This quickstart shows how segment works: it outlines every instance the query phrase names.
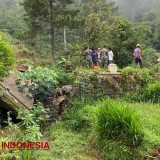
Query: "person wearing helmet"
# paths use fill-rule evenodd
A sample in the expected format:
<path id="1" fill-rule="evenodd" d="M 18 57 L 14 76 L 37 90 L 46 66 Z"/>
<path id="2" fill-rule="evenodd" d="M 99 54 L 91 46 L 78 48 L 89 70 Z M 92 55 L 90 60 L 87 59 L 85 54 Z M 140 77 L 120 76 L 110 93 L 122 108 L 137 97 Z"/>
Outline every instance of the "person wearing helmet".
<path id="1" fill-rule="evenodd" d="M 134 67 L 136 68 L 136 67 L 139 62 L 140 68 L 142 68 L 142 62 L 141 51 L 140 44 L 137 44 L 135 50 L 134 48 L 134 53 L 133 54 L 135 58 L 135 63 Z"/>

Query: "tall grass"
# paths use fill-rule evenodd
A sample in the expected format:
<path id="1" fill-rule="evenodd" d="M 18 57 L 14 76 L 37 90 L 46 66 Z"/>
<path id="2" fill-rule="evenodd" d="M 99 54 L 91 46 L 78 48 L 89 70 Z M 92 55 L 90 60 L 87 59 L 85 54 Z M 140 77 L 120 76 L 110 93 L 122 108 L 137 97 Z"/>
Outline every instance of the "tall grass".
<path id="1" fill-rule="evenodd" d="M 94 104 L 95 100 L 94 100 L 90 98 L 85 97 L 85 98 L 78 99 L 74 99 L 70 101 L 69 107 L 67 111 L 64 113 L 63 120 L 66 125 L 66 127 L 72 130 L 78 131 L 86 129 L 88 130 L 92 125 L 91 122 L 92 124 L 93 114 L 91 113 L 95 112 L 96 108 L 94 106 L 90 106 Z"/>
<path id="2" fill-rule="evenodd" d="M 142 128 L 141 122 L 138 115 L 124 103 L 114 102 L 112 100 L 108 99 L 106 100 L 104 100 L 98 103 L 98 105 L 100 108 L 98 113 L 97 114 L 97 122 L 95 127 L 98 137 L 101 141 L 110 140 L 114 140 L 131 147 L 136 147 L 141 145 L 142 143 L 144 134 Z"/>

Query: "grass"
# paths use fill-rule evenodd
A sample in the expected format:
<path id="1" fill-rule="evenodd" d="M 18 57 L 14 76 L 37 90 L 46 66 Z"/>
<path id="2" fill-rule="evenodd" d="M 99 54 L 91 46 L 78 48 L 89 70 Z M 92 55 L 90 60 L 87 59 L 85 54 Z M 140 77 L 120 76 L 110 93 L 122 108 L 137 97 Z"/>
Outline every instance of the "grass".
<path id="1" fill-rule="evenodd" d="M 58 160 L 56 159 L 65 160 L 124 160 L 130 160 L 134 159 L 139 160 L 143 159 L 145 157 L 152 155 L 152 149 L 156 146 L 160 146 L 160 104 L 144 103 L 126 103 L 127 107 L 137 114 L 141 120 L 142 126 L 142 130 L 144 133 L 144 138 L 142 146 L 135 148 L 126 145 L 120 141 L 114 140 L 115 139 L 109 140 L 102 140 L 97 143 L 97 139 L 93 125 L 94 126 L 96 123 L 96 118 L 95 116 L 98 111 L 100 106 L 96 106 L 97 102 L 92 103 L 88 101 L 88 105 L 86 101 L 81 101 L 77 102 L 78 100 L 71 105 L 72 111 L 70 108 L 68 111 L 69 117 L 67 117 L 52 125 L 49 130 L 48 135 L 50 137 L 52 145 L 50 150 L 44 151 L 37 151 L 34 153 L 35 157 L 40 157 L 36 160 Z M 82 123 L 90 125 L 76 125 Z M 80 116 L 76 118 L 77 115 L 80 114 Z M 76 127 L 79 127 L 78 131 Z M 102 144 L 101 146 L 98 144 Z"/>
<path id="2" fill-rule="evenodd" d="M 96 73 L 103 72 L 108 72 L 108 68 L 104 68 L 94 69 L 89 69 L 85 67 L 77 67 L 75 70 L 75 72 L 79 73 L 80 72 L 86 73 L 90 72 L 88 73 L 92 72 Z"/>
<path id="3" fill-rule="evenodd" d="M 146 73 L 147 74 L 151 71 L 147 68 L 141 68 L 143 69 L 139 68 L 127 67 L 126 67 L 122 69 L 119 69 L 117 70 L 123 73 L 140 73 L 145 74 Z"/>
<path id="4" fill-rule="evenodd" d="M 105 139 L 108 140 L 113 140 L 121 143 L 131 147 L 136 147 L 140 146 L 143 140 L 144 133 L 143 133 L 141 121 L 140 122 L 139 116 L 137 113 L 130 108 L 128 106 L 126 103 L 118 102 L 108 99 L 101 101 L 97 104 L 99 108 L 99 110 L 97 113 L 97 124 L 95 125 L 95 129 L 100 140 L 104 141 Z"/>
<path id="5" fill-rule="evenodd" d="M 140 114 L 142 121 L 143 119 L 143 124 L 144 128 L 148 135 L 150 132 L 154 138 L 150 139 L 147 139 L 151 142 L 155 144 L 158 143 L 156 144 L 160 145 L 160 122 L 159 124 L 160 120 L 160 104 L 144 103 L 131 103 L 130 102 L 129 107 L 133 108 L 136 112 Z M 156 140 L 155 138 L 156 137 Z"/>
<path id="6" fill-rule="evenodd" d="M 52 125 L 50 128 L 49 132 L 49 136 L 51 140 L 51 148 L 50 150 L 42 151 L 37 151 L 34 153 L 34 157 L 39 157 L 39 158 L 35 160 L 96 160 L 97 159 L 94 153 L 92 155 L 90 148 L 88 147 L 87 140 L 86 136 L 85 136 L 81 133 L 76 132 L 66 129 L 66 128 L 63 122 L 57 122 L 57 123 Z M 47 155 L 47 159 L 46 158 Z"/>

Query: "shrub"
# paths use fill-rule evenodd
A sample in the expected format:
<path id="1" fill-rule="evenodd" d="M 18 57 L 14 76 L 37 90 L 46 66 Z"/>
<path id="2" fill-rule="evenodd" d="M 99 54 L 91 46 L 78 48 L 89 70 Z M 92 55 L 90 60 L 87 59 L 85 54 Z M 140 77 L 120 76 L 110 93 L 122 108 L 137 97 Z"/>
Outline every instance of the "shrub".
<path id="1" fill-rule="evenodd" d="M 157 52 L 156 50 L 151 48 L 146 48 L 148 49 L 143 50 L 142 55 L 143 60 L 142 58 L 143 62 L 143 67 L 153 67 L 154 63 L 156 66 L 156 62 Z"/>
<path id="2" fill-rule="evenodd" d="M 50 68 L 40 67 L 36 67 L 36 68 L 25 73 L 19 73 L 20 77 L 16 82 L 19 87 L 19 91 L 21 92 L 25 92 L 25 89 L 28 89 L 29 95 L 26 95 L 30 98 L 34 98 L 34 101 L 37 102 L 37 100 L 41 102 L 45 102 L 50 96 L 52 96 L 55 91 L 56 88 L 64 85 L 68 83 L 72 83 L 74 80 L 74 79 L 72 75 L 73 74 L 62 72 L 56 68 Z"/>
<path id="3" fill-rule="evenodd" d="M 48 110 L 43 108 L 43 107 L 40 103 L 38 104 L 33 106 L 31 110 L 26 109 L 22 109 L 18 111 L 18 114 L 17 119 L 21 120 L 21 122 L 16 124 L 13 123 L 11 118 L 10 117 L 10 112 L 8 112 L 8 134 L 6 134 L 8 141 L 13 142 L 34 142 L 38 140 L 42 137 L 41 129 L 41 125 L 45 122 L 48 117 Z M 9 154 L 7 158 L 5 159 L 8 159 L 16 157 L 16 159 L 20 159 L 29 160 L 33 159 L 33 150 L 30 150 L 26 149 L 22 150 L 16 149 L 15 151 L 11 152 L 13 154 Z M 1 159 L 1 154 L 0 157 Z M 4 158 L 3 156 L 2 158 Z"/>
<path id="4" fill-rule="evenodd" d="M 155 83 L 151 84 L 149 84 L 147 88 L 143 91 L 142 101 L 147 101 L 145 102 L 150 101 L 154 103 L 159 103 L 160 101 L 160 81 L 156 81 Z"/>
<path id="5" fill-rule="evenodd" d="M 38 100 L 41 102 L 42 102 L 48 98 L 53 92 L 53 88 L 55 88 L 58 84 L 58 79 L 57 81 L 58 76 L 56 72 L 53 70 L 49 70 L 51 69 L 40 67 L 38 67 L 36 68 L 25 73 L 26 74 L 19 73 L 20 77 L 21 78 L 17 80 L 17 85 L 20 85 L 24 80 L 25 84 L 24 85 L 19 87 L 19 91 L 22 92 L 24 92 L 26 88 L 30 94 L 30 95 L 27 96 L 30 98 L 34 98 L 35 101 Z"/>
<path id="6" fill-rule="evenodd" d="M 4 42 L 1 36 L 1 33 L 0 36 L 0 79 L 7 76 L 9 71 L 9 69 L 10 71 L 14 63 L 15 59 L 14 55 L 12 53 L 11 47 L 6 43 Z"/>
<path id="7" fill-rule="evenodd" d="M 138 92 L 132 93 L 125 95 L 124 100 L 131 102 L 141 102 L 139 101 L 146 102 L 159 103 L 160 101 L 160 81 L 157 81 L 153 83 L 146 86 L 142 91 Z"/>
<path id="8" fill-rule="evenodd" d="M 144 133 L 143 135 L 142 128 L 139 117 L 138 116 L 135 112 L 127 107 L 126 104 L 118 102 L 114 102 L 111 100 L 108 99 L 100 102 L 99 102 L 98 106 L 100 107 L 99 111 L 97 114 L 97 122 L 95 128 L 99 139 L 103 141 L 108 140 L 112 140 L 120 142 L 128 146 L 132 146 L 136 147 L 142 144 Z"/>
<path id="9" fill-rule="evenodd" d="M 17 141 L 25 141 L 23 142 L 29 141 L 33 141 L 38 140 L 40 139 L 42 135 L 41 131 L 41 127 L 48 118 L 48 110 L 43 108 L 43 107 L 39 102 L 37 105 L 33 105 L 31 110 L 25 109 L 22 110 L 22 109 L 18 111 L 18 114 L 17 119 L 21 120 L 21 122 L 16 124 L 13 123 L 11 118 L 10 117 L 10 113 L 7 114 L 9 114 L 8 119 L 8 129 L 14 134 L 10 134 L 9 137 L 11 137 L 12 140 Z"/>

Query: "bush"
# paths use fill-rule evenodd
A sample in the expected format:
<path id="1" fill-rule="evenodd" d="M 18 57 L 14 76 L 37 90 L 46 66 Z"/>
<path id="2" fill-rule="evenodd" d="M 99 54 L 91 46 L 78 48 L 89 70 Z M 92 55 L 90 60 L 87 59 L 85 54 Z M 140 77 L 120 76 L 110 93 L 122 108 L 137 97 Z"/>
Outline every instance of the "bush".
<path id="1" fill-rule="evenodd" d="M 4 42 L 1 36 L 1 33 L 0 36 L 0 79 L 7 76 L 9 71 L 9 69 L 10 71 L 14 63 L 15 59 L 14 55 L 12 53 L 11 47 L 6 43 Z"/>
<path id="2" fill-rule="evenodd" d="M 120 142 L 128 146 L 135 147 L 139 146 L 142 144 L 144 133 L 143 135 L 142 126 L 140 120 L 138 116 L 134 111 L 130 109 L 123 103 L 114 102 L 111 100 L 108 99 L 100 102 L 99 102 L 98 106 L 100 107 L 99 111 L 97 115 L 97 122 L 95 128 L 97 134 L 99 139 L 104 142 L 106 140 L 112 140 Z"/>
<path id="3" fill-rule="evenodd" d="M 132 93 L 125 95 L 124 100 L 131 102 L 146 102 L 159 103 L 160 101 L 160 81 L 157 81 L 153 83 L 148 85 L 141 91 L 137 93 L 136 91 L 136 93 Z"/>
<path id="4" fill-rule="evenodd" d="M 19 73 L 20 78 L 16 81 L 16 83 L 19 87 L 19 91 L 24 93 L 26 88 L 30 94 L 28 95 L 27 96 L 32 99 L 33 98 L 36 103 L 37 101 L 37 100 L 44 103 L 48 98 L 52 96 L 55 91 L 57 87 L 60 87 L 64 85 L 72 83 L 74 80 L 74 78 L 72 74 L 68 73 L 66 73 L 56 68 L 36 67 L 36 68 L 25 73 Z"/>
<path id="5" fill-rule="evenodd" d="M 146 48 L 148 49 L 143 50 L 142 54 L 143 66 L 144 67 L 153 67 L 153 65 L 156 65 L 157 61 L 156 63 L 157 51 L 156 50 L 151 48 Z"/>
<path id="6" fill-rule="evenodd" d="M 10 117 L 10 113 L 8 113 L 8 129 L 12 134 L 9 135 L 10 138 L 15 141 L 23 141 L 25 142 L 39 140 L 42 136 L 41 129 L 42 126 L 46 121 L 49 117 L 48 116 L 48 111 L 49 110 L 45 109 L 40 103 L 36 105 L 33 105 L 31 110 L 26 109 L 22 109 L 18 111 L 18 114 L 17 119 L 21 121 L 20 123 L 15 124 L 13 123 L 11 118 Z"/>
<path id="7" fill-rule="evenodd" d="M 151 84 L 149 84 L 147 88 L 143 91 L 142 101 L 146 101 L 144 102 L 150 101 L 154 103 L 159 103 L 160 101 L 160 81 L 156 81 L 155 83 Z"/>

